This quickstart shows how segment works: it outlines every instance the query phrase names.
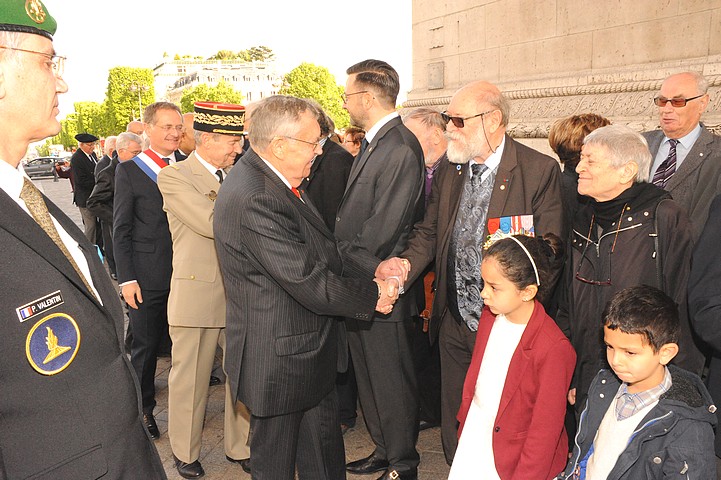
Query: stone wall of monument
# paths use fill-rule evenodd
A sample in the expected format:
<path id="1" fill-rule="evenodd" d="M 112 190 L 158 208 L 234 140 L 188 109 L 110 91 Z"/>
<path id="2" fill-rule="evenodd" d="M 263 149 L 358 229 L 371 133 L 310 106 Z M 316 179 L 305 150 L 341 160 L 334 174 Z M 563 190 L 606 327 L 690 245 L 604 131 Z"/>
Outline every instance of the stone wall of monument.
<path id="1" fill-rule="evenodd" d="M 577 113 L 594 112 L 641 131 L 657 128 L 657 110 L 652 101 L 665 77 L 676 72 L 694 70 L 702 72 L 710 82 L 710 103 L 703 121 L 721 135 L 721 0 L 445 0 L 413 0 L 413 88 L 404 107 L 431 106 L 444 109 L 456 89 L 472 80 L 483 79 L 498 85 L 510 98 L 512 107 L 510 133 L 527 143 L 547 151 L 547 132 L 553 120 Z"/>

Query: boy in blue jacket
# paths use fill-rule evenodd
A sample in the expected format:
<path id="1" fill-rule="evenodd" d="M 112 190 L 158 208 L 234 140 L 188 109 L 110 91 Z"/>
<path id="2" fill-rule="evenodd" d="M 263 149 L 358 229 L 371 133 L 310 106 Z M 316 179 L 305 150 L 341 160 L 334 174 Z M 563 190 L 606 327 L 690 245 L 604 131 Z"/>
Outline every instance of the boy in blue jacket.
<path id="1" fill-rule="evenodd" d="M 714 445 L 715 407 L 708 392 L 698 376 L 674 366 L 667 366 L 677 353 L 680 329 L 677 307 L 671 299 L 658 289 L 643 285 L 620 290 L 609 302 L 603 316 L 603 336 L 609 364 L 613 371 L 601 370 L 591 385 L 585 409 L 581 415 L 573 453 L 566 468 L 557 478 L 572 480 L 628 480 L 678 478 L 689 479 L 716 479 Z"/>

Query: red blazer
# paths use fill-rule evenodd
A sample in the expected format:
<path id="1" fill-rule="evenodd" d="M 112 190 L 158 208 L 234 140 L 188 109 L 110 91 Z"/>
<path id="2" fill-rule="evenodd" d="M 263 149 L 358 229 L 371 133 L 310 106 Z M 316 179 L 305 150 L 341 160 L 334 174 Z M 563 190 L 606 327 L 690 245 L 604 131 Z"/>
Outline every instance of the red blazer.
<path id="1" fill-rule="evenodd" d="M 568 445 L 564 424 L 568 390 L 575 365 L 576 355 L 570 343 L 540 303 L 536 300 L 533 312 L 510 363 L 494 427 L 493 448 L 497 472 L 502 480 L 521 479 L 552 479 L 567 463 Z M 461 406 L 457 417 L 460 423 L 459 437 L 472 401 L 482 359 L 495 318 L 486 306 L 482 313 L 471 363 L 465 379 Z"/>

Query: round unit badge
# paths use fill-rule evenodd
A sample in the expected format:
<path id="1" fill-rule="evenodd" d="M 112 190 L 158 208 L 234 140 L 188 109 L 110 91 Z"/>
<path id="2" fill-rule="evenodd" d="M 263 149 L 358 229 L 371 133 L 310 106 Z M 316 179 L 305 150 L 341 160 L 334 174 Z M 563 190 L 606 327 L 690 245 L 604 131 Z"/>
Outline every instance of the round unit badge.
<path id="1" fill-rule="evenodd" d="M 38 372 L 44 375 L 54 375 L 66 369 L 75 358 L 80 344 L 80 333 L 78 325 L 73 318 L 63 313 L 54 313 L 43 318 L 36 323 L 29 332 L 26 341 L 26 355 L 31 366 Z"/>

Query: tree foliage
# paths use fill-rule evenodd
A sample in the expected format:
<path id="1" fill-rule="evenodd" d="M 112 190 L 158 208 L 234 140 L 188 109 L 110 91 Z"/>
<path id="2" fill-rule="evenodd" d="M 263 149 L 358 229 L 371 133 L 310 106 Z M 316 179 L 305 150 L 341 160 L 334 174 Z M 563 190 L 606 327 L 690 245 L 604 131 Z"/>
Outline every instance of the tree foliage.
<path id="1" fill-rule="evenodd" d="M 238 60 L 243 62 L 258 61 L 269 61 L 274 59 L 275 55 L 269 47 L 263 46 L 256 46 L 248 49 L 235 52 L 228 50 L 220 50 L 214 55 L 208 58 L 208 60 Z"/>
<path id="2" fill-rule="evenodd" d="M 107 134 L 115 134 L 125 131 L 126 125 L 132 120 L 140 118 L 140 105 L 143 109 L 149 104 L 155 102 L 154 81 L 152 70 L 145 68 L 121 67 L 114 67 L 108 73 L 108 84 L 105 103 L 107 121 Z"/>
<path id="3" fill-rule="evenodd" d="M 72 113 L 67 115 L 65 119 L 60 121 L 61 126 L 61 130 L 56 136 L 51 139 L 51 144 L 60 144 L 67 150 L 74 146 L 77 146 L 77 142 L 74 137 L 78 132 L 77 126 L 78 124 L 78 113 Z"/>
<path id="4" fill-rule="evenodd" d="M 348 114 L 342 107 L 341 95 L 345 89 L 336 83 L 335 78 L 327 68 L 308 63 L 303 63 L 284 76 L 284 86 L 280 89 L 281 94 L 291 95 L 302 98 L 311 98 L 317 101 L 334 121 L 337 129 L 345 128 L 351 123 Z"/>
<path id="5" fill-rule="evenodd" d="M 199 101 L 202 102 L 206 101 L 219 102 L 238 104 L 242 103 L 243 96 L 242 93 L 236 90 L 227 82 L 221 79 L 217 85 L 213 86 L 203 83 L 187 89 L 184 91 L 180 101 L 181 107 L 181 111 L 184 113 L 192 112 L 194 107 L 194 103 Z"/>

